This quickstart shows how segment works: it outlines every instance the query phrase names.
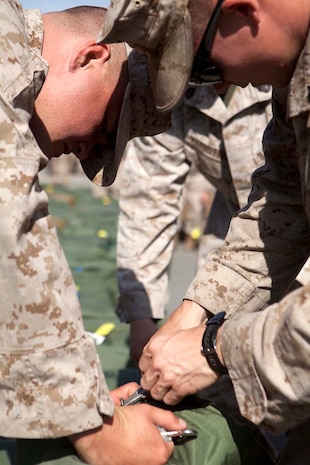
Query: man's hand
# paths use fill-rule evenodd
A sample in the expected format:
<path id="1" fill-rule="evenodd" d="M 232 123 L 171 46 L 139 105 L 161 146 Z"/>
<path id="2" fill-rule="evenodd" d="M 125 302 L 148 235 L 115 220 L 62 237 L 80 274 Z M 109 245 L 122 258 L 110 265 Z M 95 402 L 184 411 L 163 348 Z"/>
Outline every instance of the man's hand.
<path id="1" fill-rule="evenodd" d="M 153 320 L 149 318 L 150 319 L 145 319 L 135 320 L 130 323 L 130 354 L 131 358 L 137 365 L 140 358 L 144 347 L 152 336 L 154 335 L 157 330 L 157 325 Z"/>
<path id="2" fill-rule="evenodd" d="M 198 325 L 206 320 L 206 311 L 193 301 L 185 300 L 183 302 L 167 320 L 159 330 L 160 331 L 183 329 Z M 156 323 L 151 319 L 141 319 L 139 320 L 135 320 L 130 323 L 130 355 L 132 359 L 137 365 L 143 351 L 143 349 L 150 339 L 158 330 Z"/>
<path id="3" fill-rule="evenodd" d="M 140 385 L 138 383 L 134 382 L 130 382 L 130 383 L 125 384 L 109 392 L 111 396 L 115 406 L 121 406 L 121 399 L 126 399 L 130 396 L 138 389 Z"/>
<path id="4" fill-rule="evenodd" d="M 186 423 L 182 420 L 178 418 L 170 411 L 161 409 L 145 404 L 141 404 L 132 406 L 116 407 L 113 418 L 104 417 L 104 423 L 101 427 L 94 430 L 72 435 L 70 439 L 75 447 L 80 458 L 90 465 L 164 465 L 172 454 L 174 446 L 172 442 L 165 442 L 158 429 L 157 425 L 163 426 L 166 430 L 182 430 L 186 428 Z"/>
<path id="5" fill-rule="evenodd" d="M 196 327 L 205 322 L 210 314 L 202 307 L 196 303 L 192 301 L 188 300 L 184 300 L 180 306 L 172 313 L 159 330 L 160 332 L 167 331 L 173 331 L 191 328 Z"/>
<path id="6" fill-rule="evenodd" d="M 139 363 L 139 366 L 142 373 L 141 384 L 144 389 L 149 390 L 153 398 L 157 400 L 163 400 L 166 404 L 173 405 L 178 403 L 186 396 L 197 392 L 207 387 L 212 384 L 217 380 L 218 376 L 209 366 L 205 358 L 201 353 L 201 342 L 205 327 L 203 324 L 196 327 L 176 331 L 162 330 L 158 331 L 151 339 L 145 348 Z"/>

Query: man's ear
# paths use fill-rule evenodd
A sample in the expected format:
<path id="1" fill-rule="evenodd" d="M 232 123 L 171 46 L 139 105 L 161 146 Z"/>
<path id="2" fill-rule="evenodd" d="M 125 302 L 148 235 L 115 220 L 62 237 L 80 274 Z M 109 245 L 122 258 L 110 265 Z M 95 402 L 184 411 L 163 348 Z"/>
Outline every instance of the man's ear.
<path id="1" fill-rule="evenodd" d="M 75 53 L 71 57 L 69 63 L 69 68 L 70 72 L 73 72 L 80 68 L 86 67 L 92 64 L 93 60 L 97 60 L 103 64 L 110 59 L 110 46 L 106 44 L 98 44 L 95 42 L 90 42 L 80 47 L 77 51 L 76 49 Z"/>
<path id="2" fill-rule="evenodd" d="M 260 12 L 260 5 L 258 0 L 226 0 L 223 4 L 221 9 L 223 14 L 234 14 L 246 20 L 250 21 L 253 25 L 257 26 L 260 21 L 261 10 Z"/>

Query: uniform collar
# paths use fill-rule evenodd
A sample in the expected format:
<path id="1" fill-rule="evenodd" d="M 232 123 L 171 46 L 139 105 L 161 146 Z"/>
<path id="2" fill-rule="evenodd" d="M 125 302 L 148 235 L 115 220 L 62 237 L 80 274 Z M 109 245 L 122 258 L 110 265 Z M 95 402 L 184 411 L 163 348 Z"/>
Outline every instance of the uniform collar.
<path id="1" fill-rule="evenodd" d="M 298 60 L 293 76 L 289 85 L 289 90 L 287 112 L 288 118 L 294 117 L 304 112 L 310 111 L 310 31 L 308 31 L 308 36 L 304 47 Z"/>

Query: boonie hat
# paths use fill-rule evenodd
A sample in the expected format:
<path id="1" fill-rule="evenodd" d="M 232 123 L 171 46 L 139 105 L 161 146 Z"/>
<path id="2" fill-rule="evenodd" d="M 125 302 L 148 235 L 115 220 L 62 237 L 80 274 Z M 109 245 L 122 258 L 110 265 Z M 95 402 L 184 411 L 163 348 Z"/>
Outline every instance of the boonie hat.
<path id="1" fill-rule="evenodd" d="M 156 108 L 148 71 L 146 55 L 141 54 L 131 48 L 126 44 L 128 56 L 129 79 L 123 100 L 117 131 L 115 146 L 110 148 L 105 147 L 103 153 L 95 154 L 87 159 L 81 161 L 81 165 L 88 178 L 94 183 L 100 186 L 109 186 L 114 182 L 127 142 L 131 139 L 138 136 L 154 135 L 166 131 L 171 125 L 171 113 L 160 113 Z"/>
<path id="2" fill-rule="evenodd" d="M 127 42 L 131 47 L 148 55 L 148 66 L 157 109 L 162 112 L 170 111 L 178 102 L 184 93 L 188 83 L 193 61 L 193 50 L 190 15 L 188 9 L 188 0 L 112 0 L 107 12 L 103 26 L 98 41 L 106 43 Z"/>

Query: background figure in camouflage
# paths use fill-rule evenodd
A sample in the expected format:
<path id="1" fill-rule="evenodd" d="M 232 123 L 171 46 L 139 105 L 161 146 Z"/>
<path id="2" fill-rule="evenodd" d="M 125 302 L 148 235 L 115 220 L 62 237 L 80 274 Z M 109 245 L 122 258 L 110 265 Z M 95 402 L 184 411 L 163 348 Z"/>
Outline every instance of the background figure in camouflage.
<path id="1" fill-rule="evenodd" d="M 165 305 L 167 301 L 169 265 L 171 261 L 178 219 L 182 213 L 184 190 L 192 165 L 204 177 L 207 189 L 207 181 L 215 188 L 217 192 L 199 249 L 201 263 L 209 251 L 223 242 L 232 214 L 246 205 L 251 186 L 251 176 L 253 171 L 264 163 L 262 144 L 263 131 L 271 118 L 271 89 L 267 86 L 256 88 L 249 86 L 244 89 L 232 86 L 225 96 L 219 96 L 212 87 L 188 88 L 182 101 L 173 112 L 172 127 L 166 132 L 153 137 L 134 138 L 127 146 L 120 178 L 120 209 L 117 242 L 118 281 L 120 293 L 117 310 L 120 320 L 131 324 L 131 336 L 130 343 L 132 359 L 138 362 L 145 344 L 157 328 L 153 320 L 159 320 L 167 317 Z M 191 190 L 195 190 L 195 185 L 191 180 Z"/>

